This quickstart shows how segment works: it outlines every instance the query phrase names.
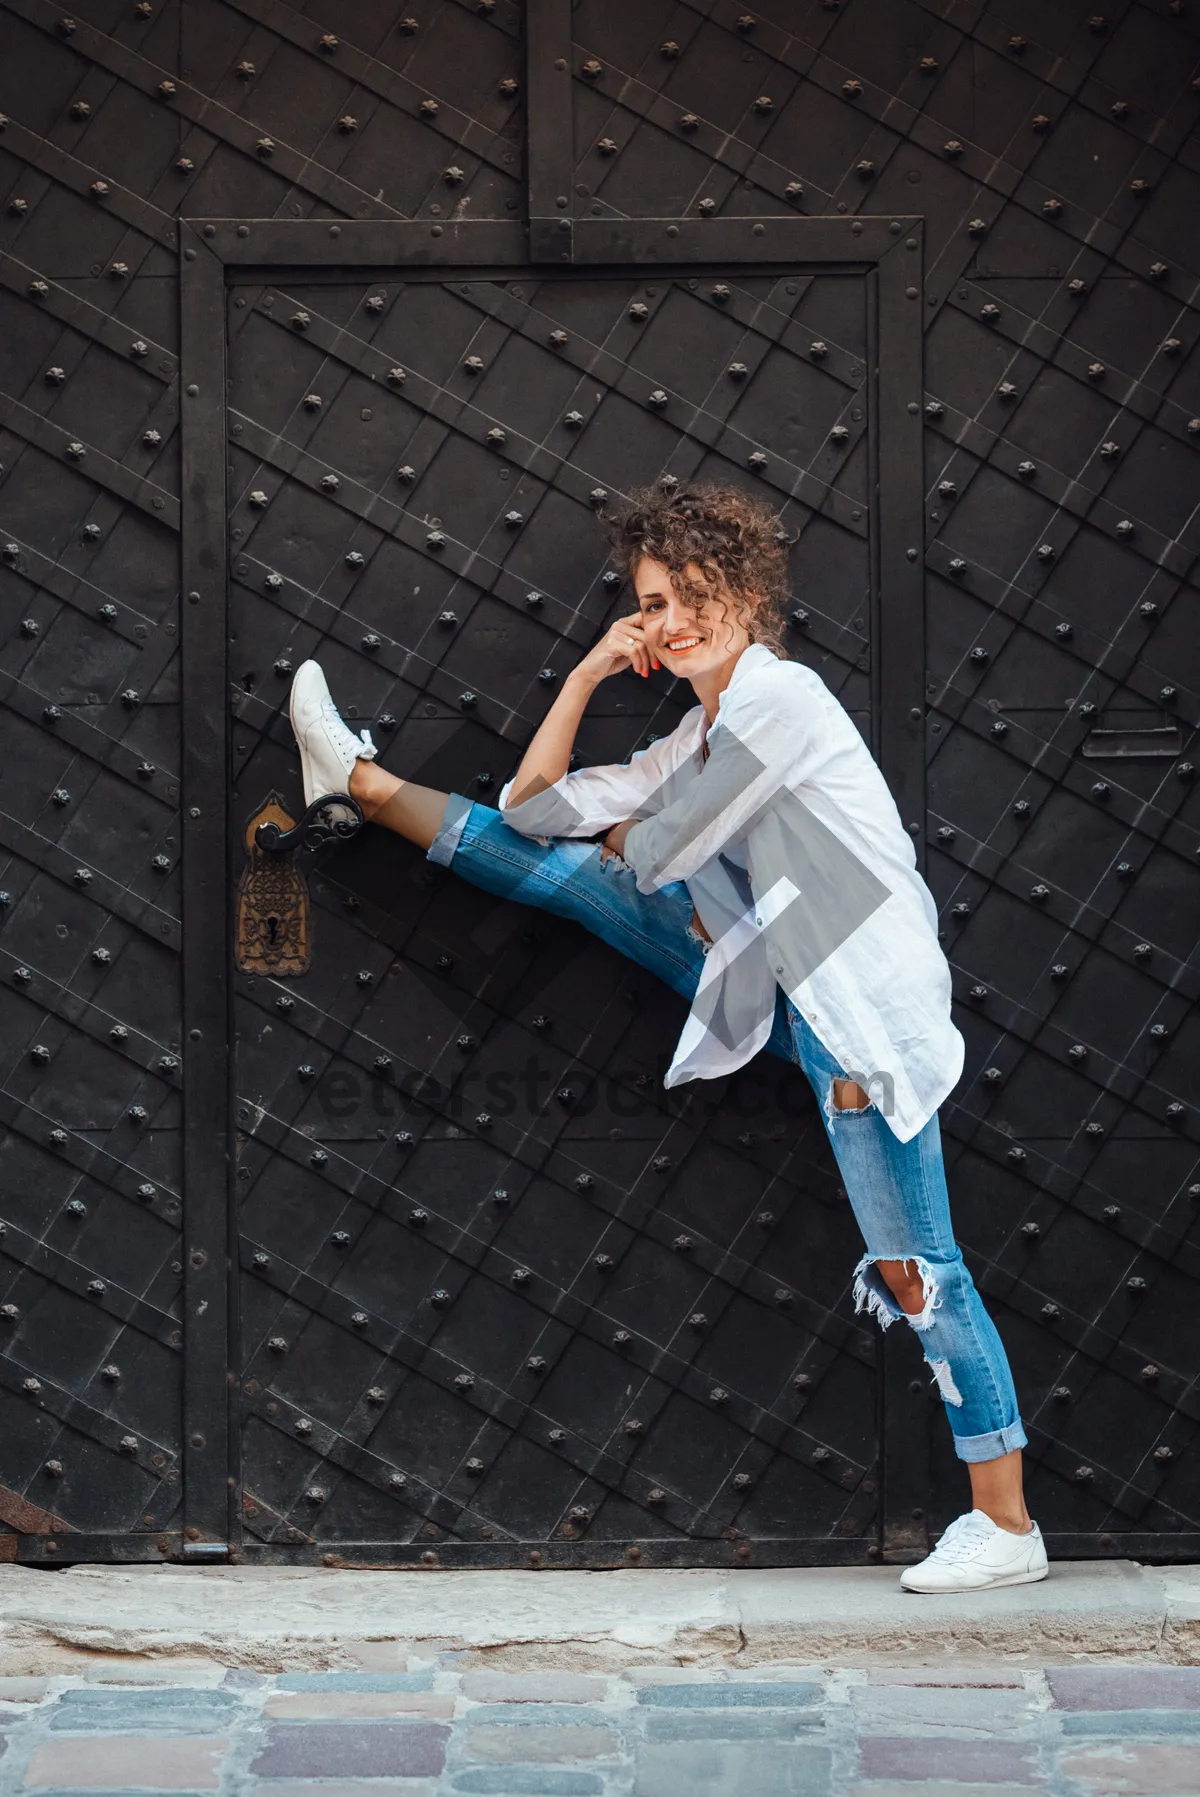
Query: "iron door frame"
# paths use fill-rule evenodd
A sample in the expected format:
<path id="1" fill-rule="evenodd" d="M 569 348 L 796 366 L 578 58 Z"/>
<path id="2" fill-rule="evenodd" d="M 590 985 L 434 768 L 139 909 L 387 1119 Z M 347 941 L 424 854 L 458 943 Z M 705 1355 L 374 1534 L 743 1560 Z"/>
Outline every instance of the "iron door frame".
<path id="1" fill-rule="evenodd" d="M 369 277 L 411 268 L 500 273 L 578 271 L 688 273 L 698 265 L 868 277 L 868 428 L 871 583 L 871 709 L 878 760 L 924 868 L 925 758 L 925 652 L 922 454 L 923 405 L 923 219 L 905 216 L 609 220 L 539 220 L 532 206 L 530 223 L 207 219 L 181 220 L 182 652 L 183 978 L 183 1126 L 188 1185 L 184 1226 L 184 1557 L 219 1558 L 239 1541 L 236 1343 L 232 983 L 229 829 L 229 579 L 226 501 L 226 290 L 230 281 L 329 270 Z M 880 1533 L 865 1551 L 873 1558 L 907 1560 L 925 1549 L 924 1518 L 929 1475 L 926 1413 L 880 1337 Z"/>

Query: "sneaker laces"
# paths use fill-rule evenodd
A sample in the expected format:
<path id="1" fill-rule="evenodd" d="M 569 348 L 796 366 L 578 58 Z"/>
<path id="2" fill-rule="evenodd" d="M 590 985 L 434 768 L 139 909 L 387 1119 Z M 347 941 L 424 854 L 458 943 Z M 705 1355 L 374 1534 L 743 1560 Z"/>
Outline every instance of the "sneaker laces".
<path id="1" fill-rule="evenodd" d="M 954 1519 L 947 1527 L 931 1552 L 930 1559 L 935 1557 L 957 1559 L 972 1556 L 980 1550 L 991 1537 L 995 1525 L 989 1525 L 988 1519 L 981 1519 L 973 1512 L 967 1512 Z"/>
<path id="2" fill-rule="evenodd" d="M 344 754 L 348 753 L 352 758 L 375 759 L 377 752 L 369 731 L 365 728 L 360 735 L 355 735 L 344 722 L 332 700 L 326 700 L 322 705 L 323 722 L 334 745 Z"/>

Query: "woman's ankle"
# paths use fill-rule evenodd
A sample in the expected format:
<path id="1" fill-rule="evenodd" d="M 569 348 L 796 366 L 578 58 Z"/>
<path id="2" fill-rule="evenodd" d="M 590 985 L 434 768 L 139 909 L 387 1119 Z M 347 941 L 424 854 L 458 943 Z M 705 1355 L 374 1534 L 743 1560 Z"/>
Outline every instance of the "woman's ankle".
<path id="1" fill-rule="evenodd" d="M 366 821 L 370 821 L 403 782 L 370 760 L 358 758 L 351 772 L 349 782 L 349 795 L 358 803 Z"/>

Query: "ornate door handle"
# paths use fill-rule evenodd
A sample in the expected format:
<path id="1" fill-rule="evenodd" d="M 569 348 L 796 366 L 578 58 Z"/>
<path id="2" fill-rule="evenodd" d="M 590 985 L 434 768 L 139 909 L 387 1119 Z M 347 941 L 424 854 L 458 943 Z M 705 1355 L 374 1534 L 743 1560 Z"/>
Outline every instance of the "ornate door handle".
<path id="1" fill-rule="evenodd" d="M 247 824 L 244 835 L 247 858 L 239 883 L 236 928 L 236 961 L 239 971 L 279 977 L 303 975 L 311 965 L 310 901 L 304 873 L 293 851 L 300 847 L 311 851 L 350 840 L 365 822 L 358 804 L 347 795 L 325 795 L 310 805 L 295 824 L 278 793 L 270 792 Z"/>
<path id="2" fill-rule="evenodd" d="M 330 794 L 316 799 L 290 829 L 282 828 L 278 820 L 271 818 L 258 822 L 255 832 L 255 845 L 268 855 L 283 854 L 302 847 L 311 851 L 350 840 L 361 828 L 365 820 L 359 804 L 347 794 Z"/>

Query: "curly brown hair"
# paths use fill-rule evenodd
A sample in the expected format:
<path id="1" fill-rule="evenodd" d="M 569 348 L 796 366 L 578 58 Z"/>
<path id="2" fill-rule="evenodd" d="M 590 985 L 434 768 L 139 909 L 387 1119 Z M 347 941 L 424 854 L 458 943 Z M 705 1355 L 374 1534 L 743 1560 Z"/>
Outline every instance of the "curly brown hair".
<path id="1" fill-rule="evenodd" d="M 778 514 L 761 498 L 738 488 L 703 482 L 682 485 L 670 476 L 634 491 L 620 514 L 607 514 L 613 561 L 632 584 L 638 563 L 647 557 L 667 566 L 675 592 L 687 604 L 713 591 L 731 600 L 734 618 L 745 627 L 752 641 L 762 643 L 781 659 L 788 655 L 783 642 L 784 608 L 789 599 L 788 550 L 791 540 Z M 684 569 L 694 563 L 701 572 L 701 583 L 687 577 Z"/>

